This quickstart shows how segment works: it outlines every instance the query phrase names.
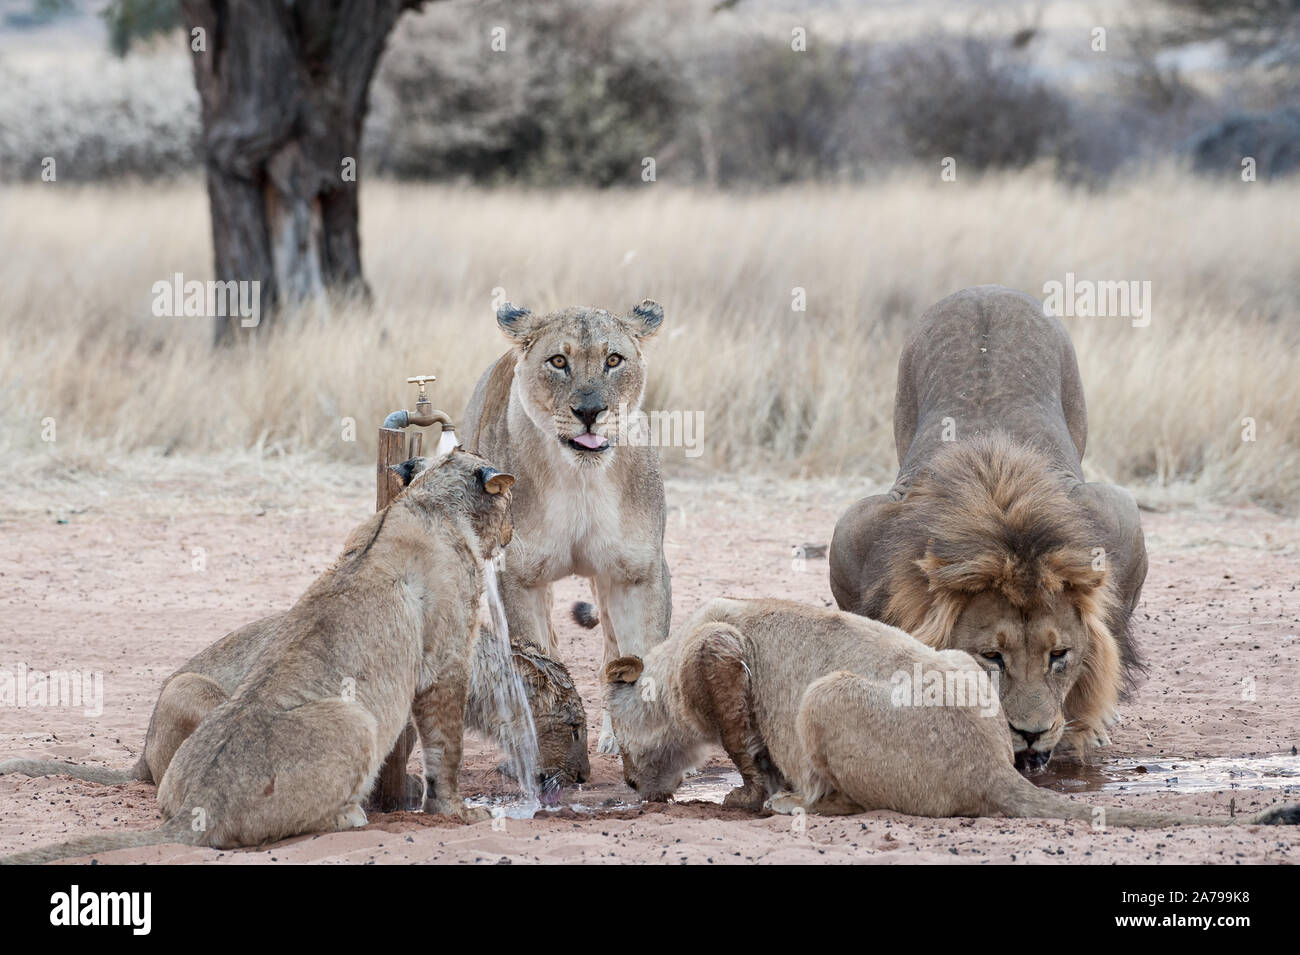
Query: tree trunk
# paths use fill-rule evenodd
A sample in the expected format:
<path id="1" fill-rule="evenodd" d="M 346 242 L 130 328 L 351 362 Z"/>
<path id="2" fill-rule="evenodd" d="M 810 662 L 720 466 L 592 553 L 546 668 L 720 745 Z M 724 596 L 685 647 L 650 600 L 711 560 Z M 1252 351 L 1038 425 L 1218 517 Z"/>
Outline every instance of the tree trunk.
<path id="1" fill-rule="evenodd" d="M 391 29 L 404 9 L 421 6 L 420 0 L 180 0 L 190 38 L 196 85 L 200 96 L 217 281 L 259 281 L 262 325 L 271 322 L 277 306 L 319 299 L 329 290 L 368 294 L 361 269 L 356 171 L 370 81 Z M 240 319 L 217 318 L 213 336 L 218 343 L 232 341 Z"/>

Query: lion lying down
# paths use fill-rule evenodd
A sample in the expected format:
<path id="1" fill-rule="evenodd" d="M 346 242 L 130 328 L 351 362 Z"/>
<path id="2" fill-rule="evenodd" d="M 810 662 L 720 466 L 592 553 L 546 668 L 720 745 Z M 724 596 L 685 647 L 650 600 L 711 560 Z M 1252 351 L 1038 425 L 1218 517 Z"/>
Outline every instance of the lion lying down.
<path id="1" fill-rule="evenodd" d="M 852 614 L 785 601 L 714 599 L 673 636 L 641 657 L 621 657 L 605 668 L 605 699 L 622 749 L 626 782 L 648 800 L 665 801 L 712 743 L 722 745 L 739 770 L 744 784 L 727 795 L 727 806 L 834 813 L 887 809 L 918 816 L 991 816 L 1086 819 L 1100 825 L 1156 826 L 1300 823 L 1300 805 L 1280 805 L 1254 816 L 1234 819 L 1093 806 L 1032 785 L 1015 769 L 1010 731 L 993 686 L 980 691 L 984 671 L 966 651 L 931 649 L 899 629 Z"/>
<path id="2" fill-rule="evenodd" d="M 424 755 L 424 811 L 485 819 L 486 812 L 464 806 L 457 787 L 471 654 L 476 636 L 485 562 L 510 541 L 509 492 L 514 480 L 475 455 L 457 451 L 433 464 L 419 458 L 418 474 L 391 504 L 351 532 L 341 556 L 278 622 L 257 660 L 230 698 L 217 704 L 176 749 L 158 785 L 158 804 L 166 821 L 155 830 L 84 838 L 7 857 L 3 863 L 33 863 L 124 847 L 171 843 L 229 848 L 262 844 L 302 833 L 338 830 L 366 824 L 362 805 L 387 755 L 413 715 Z"/>

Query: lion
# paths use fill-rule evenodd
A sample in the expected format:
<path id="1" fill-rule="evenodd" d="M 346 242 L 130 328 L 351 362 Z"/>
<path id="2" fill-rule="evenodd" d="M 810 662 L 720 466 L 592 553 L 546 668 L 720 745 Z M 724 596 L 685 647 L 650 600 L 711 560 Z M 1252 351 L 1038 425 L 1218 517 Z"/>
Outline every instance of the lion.
<path id="1" fill-rule="evenodd" d="M 51 760 L 16 759 L 0 761 L 0 775 L 19 773 L 30 776 L 63 775 L 109 785 L 139 781 L 156 785 L 163 777 L 176 751 L 207 713 L 230 698 L 269 646 L 275 646 L 285 613 L 276 613 L 239 628 L 195 655 L 164 681 L 149 724 L 141 757 L 130 771 Z M 510 663 L 521 677 L 537 732 L 539 763 L 537 785 L 547 789 L 558 789 L 590 778 L 585 709 L 566 666 L 536 648 L 511 640 Z M 505 739 L 514 729 L 498 709 L 492 689 L 503 681 L 503 660 L 491 633 L 482 627 L 474 645 L 471 673 L 485 678 L 469 684 L 464 727 L 505 748 Z M 430 463 L 424 458 L 414 458 L 390 469 L 397 473 L 405 486 Z M 424 783 L 417 777 L 408 777 L 408 806 L 419 807 Z"/>
<path id="2" fill-rule="evenodd" d="M 256 661 L 230 697 L 209 711 L 174 752 L 159 782 L 157 797 L 165 822 L 155 830 L 86 838 L 13 856 L 7 862 L 37 862 L 123 847 L 173 842 L 222 848 L 259 845 L 303 833 L 340 830 L 366 824 L 362 801 L 373 786 L 380 768 L 413 714 L 421 743 L 425 776 L 424 811 L 473 820 L 488 814 L 463 804 L 457 786 L 472 646 L 477 634 L 485 563 L 510 541 L 509 500 L 514 479 L 477 456 L 456 449 L 433 464 L 421 458 L 408 488 L 351 533 L 341 556 L 266 633 Z"/>
<path id="3" fill-rule="evenodd" d="M 634 437 L 646 382 L 646 361 L 641 347 L 663 324 L 663 307 L 646 300 L 622 317 L 596 308 L 576 307 L 541 316 L 507 303 L 497 311 L 497 324 L 513 345 L 481 376 L 462 418 L 468 448 L 497 462 L 518 477 L 512 512 L 516 539 L 505 555 L 500 585 L 510 635 L 555 654 L 558 648 L 551 616 L 553 582 L 575 573 L 590 579 L 597 600 L 607 662 L 622 654 L 641 654 L 668 635 L 671 615 L 671 581 L 662 549 L 667 510 L 656 448 Z M 607 714 L 603 713 L 597 752 L 618 752 Z"/>
<path id="4" fill-rule="evenodd" d="M 509 664 L 493 645 L 498 640 L 488 630 L 482 630 L 474 647 L 468 705 L 465 709 L 465 727 L 509 753 L 516 745 L 515 734 L 519 733 L 520 715 L 507 716 L 500 712 L 493 689 L 509 680 L 503 670 L 509 665 L 519 674 L 537 732 L 537 786 L 548 793 L 576 783 L 587 782 L 591 776 L 591 764 L 586 753 L 586 710 L 566 666 L 531 644 L 511 640 Z M 502 773 L 513 773 L 511 765 L 502 763 Z"/>
<path id="5" fill-rule="evenodd" d="M 1086 406 L 1074 351 L 1064 326 L 1027 295 L 992 285 L 960 291 L 933 306 L 923 317 L 901 354 L 893 425 L 900 470 L 891 491 L 859 500 L 839 519 L 829 552 L 831 590 L 839 607 L 902 628 L 933 647 L 963 649 L 998 678 L 1019 766 L 1027 773 L 1042 772 L 1058 747 L 1084 760 L 1093 746 L 1107 746 L 1121 691 L 1131 687 L 1142 666 L 1128 628 L 1148 567 L 1137 504 L 1129 492 L 1113 485 L 1084 482 L 1081 466 L 1087 435 Z"/>
<path id="6" fill-rule="evenodd" d="M 699 765 L 709 746 L 722 745 L 742 777 L 723 802 L 731 808 L 849 814 L 879 809 L 926 817 L 992 816 L 1090 820 L 1095 825 L 1158 827 L 1181 825 L 1300 824 L 1300 804 L 1278 805 L 1251 817 L 1210 817 L 1096 806 L 1037 787 L 1016 770 L 1010 729 L 988 672 L 963 650 L 936 650 L 896 628 L 859 615 L 782 600 L 718 599 L 705 605 L 671 637 L 643 657 L 625 656 L 609 663 L 604 670 L 604 699 L 621 745 L 626 783 L 647 801 L 666 801 L 680 784 L 687 767 Z"/>
<path id="7" fill-rule="evenodd" d="M 141 757 L 132 769 L 124 770 L 52 760 L 18 759 L 0 761 L 0 775 L 18 773 L 30 776 L 62 775 L 104 784 L 120 784 L 135 781 L 156 784 L 163 778 L 174 754 L 206 714 L 230 698 L 274 639 L 284 614 L 273 614 L 239 629 L 207 647 L 166 679 L 151 717 Z M 511 664 L 521 677 L 535 724 L 540 765 L 536 783 L 547 790 L 585 782 L 590 777 L 585 709 L 566 666 L 534 647 L 511 641 Z M 504 679 L 492 634 L 482 628 L 474 646 L 471 671 L 488 676 L 487 686 L 470 682 L 464 728 L 504 748 L 503 740 L 514 729 L 499 710 L 489 688 Z M 417 777 L 408 777 L 417 807 L 422 796 L 423 782 Z"/>

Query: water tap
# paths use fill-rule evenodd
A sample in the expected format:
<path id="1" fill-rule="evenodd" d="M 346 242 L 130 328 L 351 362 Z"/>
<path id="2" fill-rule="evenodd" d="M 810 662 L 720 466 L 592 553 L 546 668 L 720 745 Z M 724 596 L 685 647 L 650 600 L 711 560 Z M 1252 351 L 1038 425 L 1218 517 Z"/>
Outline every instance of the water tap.
<path id="1" fill-rule="evenodd" d="M 454 426 L 449 416 L 445 412 L 433 410 L 426 390 L 429 382 L 436 381 L 436 375 L 420 375 L 407 378 L 408 383 L 418 384 L 418 392 L 415 412 L 403 410 L 396 411 L 388 415 L 383 424 L 384 429 L 401 429 L 412 425 L 424 427 L 440 424 L 443 432 L 454 432 Z"/>

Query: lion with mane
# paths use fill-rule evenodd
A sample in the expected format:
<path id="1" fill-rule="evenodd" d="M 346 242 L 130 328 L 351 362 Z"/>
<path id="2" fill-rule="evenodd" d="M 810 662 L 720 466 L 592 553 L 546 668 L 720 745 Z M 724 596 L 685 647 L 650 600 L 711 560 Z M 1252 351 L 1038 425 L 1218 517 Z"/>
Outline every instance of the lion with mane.
<path id="1" fill-rule="evenodd" d="M 997 677 L 1019 767 L 1026 772 L 1040 772 L 1060 745 L 1080 754 L 1107 743 L 1121 692 L 1142 667 L 1127 626 L 1145 578 L 1147 563 L 1137 504 L 1127 490 L 1084 480 L 1081 465 L 1087 434 L 1086 407 L 1073 347 L 1063 326 L 1028 295 L 989 285 L 959 292 L 935 305 L 923 316 L 900 358 L 894 427 L 901 470 L 890 492 L 859 500 L 837 523 L 829 555 L 832 591 L 840 607 L 907 630 L 934 648 L 965 650 Z"/>

